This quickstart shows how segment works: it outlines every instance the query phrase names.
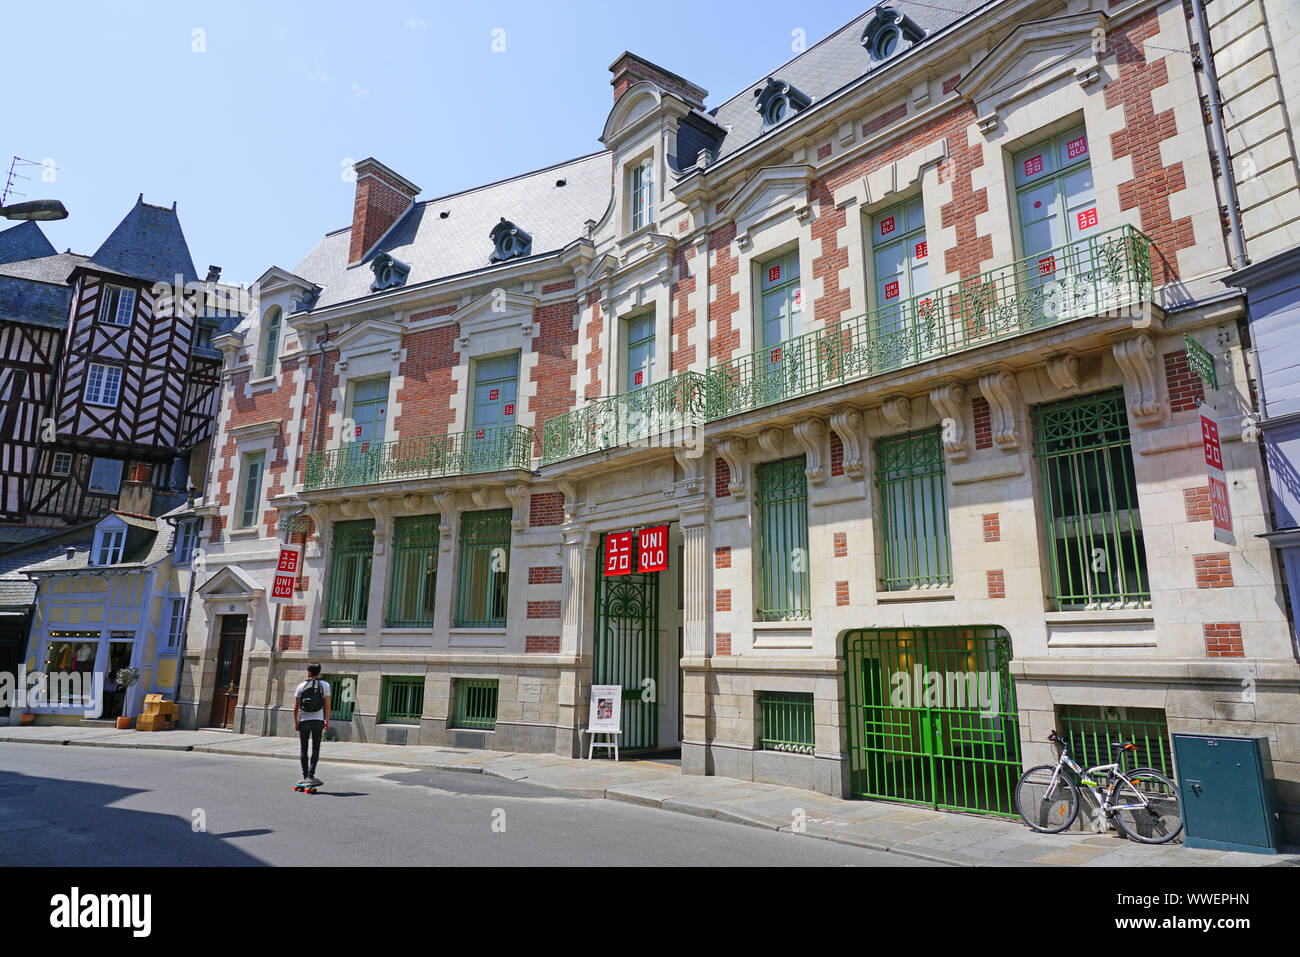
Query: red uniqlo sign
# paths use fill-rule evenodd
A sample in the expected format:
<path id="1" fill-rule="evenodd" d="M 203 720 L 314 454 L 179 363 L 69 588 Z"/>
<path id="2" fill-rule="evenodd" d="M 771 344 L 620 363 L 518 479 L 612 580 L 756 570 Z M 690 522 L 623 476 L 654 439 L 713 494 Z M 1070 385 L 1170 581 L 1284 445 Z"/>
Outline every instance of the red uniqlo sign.
<path id="1" fill-rule="evenodd" d="M 1223 471 L 1222 453 L 1217 424 L 1205 415 L 1201 415 L 1200 419 L 1202 432 L 1205 460 L 1208 467 L 1218 471 Z"/>
<path id="2" fill-rule="evenodd" d="M 895 218 L 891 216 L 881 220 L 880 225 L 880 232 L 881 236 L 891 234 L 895 229 Z"/>
<path id="3" fill-rule="evenodd" d="M 1209 488 L 1211 508 L 1216 540 L 1225 540 L 1219 537 L 1221 533 L 1231 533 L 1232 529 L 1231 513 L 1226 483 L 1220 479 L 1210 476 L 1209 483 Z"/>
<path id="4" fill-rule="evenodd" d="M 667 526 L 659 526 L 639 530 L 639 544 L 638 567 L 639 572 L 658 572 L 667 570 Z"/>
<path id="5" fill-rule="evenodd" d="M 1211 510 L 1214 529 L 1214 536 L 1217 541 L 1229 543 L 1233 543 L 1231 512 L 1218 428 L 1217 423 L 1202 412 L 1201 423 L 1204 456 L 1207 468 Z"/>
<path id="6" fill-rule="evenodd" d="M 514 403 L 509 403 L 504 406 L 503 414 L 506 416 L 512 416 L 514 412 Z"/>
<path id="7" fill-rule="evenodd" d="M 771 349 L 770 360 L 773 363 L 778 363 L 781 358 L 781 348 Z"/>
<path id="8" fill-rule="evenodd" d="M 634 384 L 639 385 L 643 384 L 644 372 L 642 371 L 637 371 L 634 375 Z"/>
<path id="9" fill-rule="evenodd" d="M 926 241 L 922 241 L 915 244 L 914 251 L 914 258 L 918 260 L 925 259 L 928 254 L 928 245 Z"/>
<path id="10" fill-rule="evenodd" d="M 1036 175 L 1042 172 L 1043 168 L 1043 159 L 1041 153 L 1024 161 L 1024 175 L 1028 177 Z"/>
<path id="11" fill-rule="evenodd" d="M 1086 154 L 1088 150 L 1086 137 L 1080 137 L 1067 143 L 1067 157 L 1071 159 L 1077 158 Z"/>
<path id="12" fill-rule="evenodd" d="M 1078 228 L 1081 230 L 1091 228 L 1098 225 L 1098 215 L 1096 206 L 1087 210 L 1081 211 L 1077 216 Z"/>
<path id="13" fill-rule="evenodd" d="M 615 533 L 606 536 L 605 549 L 605 575 L 610 576 L 627 574 L 631 573 L 631 554 L 633 533 L 629 532 Z"/>
<path id="14" fill-rule="evenodd" d="M 1038 269 L 1039 275 L 1049 275 L 1055 271 L 1055 263 L 1054 256 L 1048 256 L 1038 260 Z"/>
<path id="15" fill-rule="evenodd" d="M 281 546 L 277 565 L 274 576 L 270 599 L 273 604 L 292 603 L 294 588 L 299 570 L 300 552 L 296 547 L 286 546 Z"/>
<path id="16" fill-rule="evenodd" d="M 884 290 L 886 299 L 896 298 L 899 294 L 899 284 L 896 280 L 892 282 L 887 283 Z"/>
<path id="17" fill-rule="evenodd" d="M 489 393 L 489 400 L 494 401 L 498 399 L 499 395 L 499 389 L 491 389 Z"/>
<path id="18" fill-rule="evenodd" d="M 777 265 L 769 267 L 767 276 L 769 282 L 775 282 L 779 280 L 781 275 L 781 267 Z"/>

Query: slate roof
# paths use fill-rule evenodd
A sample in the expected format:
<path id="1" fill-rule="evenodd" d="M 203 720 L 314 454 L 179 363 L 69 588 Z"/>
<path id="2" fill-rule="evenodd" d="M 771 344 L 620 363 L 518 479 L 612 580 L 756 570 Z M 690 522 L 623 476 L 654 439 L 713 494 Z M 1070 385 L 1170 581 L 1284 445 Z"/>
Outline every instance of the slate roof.
<path id="1" fill-rule="evenodd" d="M 66 327 L 71 297 L 71 287 L 15 278 L 0 274 L 0 320 L 8 320 L 62 329 Z"/>
<path id="2" fill-rule="evenodd" d="M 455 194 L 415 203 L 377 247 L 412 267 L 404 287 L 489 267 L 493 246 L 489 232 L 504 217 L 532 236 L 532 258 L 558 251 L 585 235 L 584 221 L 601 219 L 610 201 L 611 154 L 605 151 Z M 369 296 L 373 276 L 368 261 L 348 268 L 350 227 L 328 234 L 292 272 L 323 288 L 314 309 Z M 564 187 L 554 185 L 562 178 Z"/>
<path id="3" fill-rule="evenodd" d="M 36 221 L 26 221 L 0 231 L 0 263 L 6 263 L 55 255 L 57 251 L 44 234 Z"/>
<path id="4" fill-rule="evenodd" d="M 106 567 L 116 570 L 145 568 L 164 559 L 172 545 L 175 529 L 162 515 L 152 518 L 114 511 L 110 513 L 127 525 L 127 539 L 122 561 Z M 24 566 L 23 573 L 75 572 L 89 568 L 94 534 L 71 558 L 66 558 L 66 545 L 60 547 L 60 557 Z M 163 514 L 174 518 L 178 513 L 190 511 L 186 505 Z"/>
<path id="5" fill-rule="evenodd" d="M 179 273 L 188 282 L 199 280 L 175 207 L 168 208 L 145 204 L 141 195 L 133 208 L 85 264 L 98 270 L 153 282 L 173 282 Z"/>
<path id="6" fill-rule="evenodd" d="M 730 131 L 723 139 L 717 159 L 723 159 L 763 135 L 762 118 L 755 108 L 753 91 L 760 87 L 767 75 L 787 82 L 813 99 L 813 105 L 870 72 L 883 67 L 891 61 L 873 61 L 861 42 L 862 34 L 879 6 L 888 6 L 907 16 L 925 31 L 927 37 L 979 8 L 990 5 L 995 0 L 943 0 L 943 9 L 902 0 L 890 0 L 886 3 L 874 5 L 841 28 L 784 64 L 762 74 L 732 98 L 709 111 L 709 115 Z"/>
<path id="7" fill-rule="evenodd" d="M 87 260 L 87 256 L 71 253 L 56 254 L 0 264 L 0 276 L 16 278 L 62 285 L 66 284 L 73 271 Z"/>

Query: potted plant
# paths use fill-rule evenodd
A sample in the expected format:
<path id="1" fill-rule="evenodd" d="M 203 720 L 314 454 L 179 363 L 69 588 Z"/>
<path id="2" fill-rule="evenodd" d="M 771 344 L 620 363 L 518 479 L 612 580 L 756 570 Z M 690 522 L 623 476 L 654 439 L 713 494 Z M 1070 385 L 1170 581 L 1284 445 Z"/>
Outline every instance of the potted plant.
<path id="1" fill-rule="evenodd" d="M 141 672 L 131 667 L 122 667 L 115 672 L 115 679 L 120 690 L 125 694 L 131 685 L 141 679 Z M 116 728 L 123 730 L 131 729 L 135 718 L 123 715 L 116 718 Z"/>

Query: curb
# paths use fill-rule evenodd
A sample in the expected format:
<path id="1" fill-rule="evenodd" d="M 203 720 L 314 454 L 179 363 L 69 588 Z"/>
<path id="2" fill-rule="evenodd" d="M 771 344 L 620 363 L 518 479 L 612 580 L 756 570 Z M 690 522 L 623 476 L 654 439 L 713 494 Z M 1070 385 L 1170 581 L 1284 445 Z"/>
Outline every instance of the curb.
<path id="1" fill-rule="evenodd" d="M 950 866 L 976 866 L 983 863 L 959 855 L 947 856 L 933 852 L 896 847 L 846 835 L 799 833 L 793 832 L 788 824 L 774 823 L 769 819 L 673 797 L 654 798 L 648 795 L 624 792 L 618 788 L 642 786 L 645 782 L 638 782 L 632 785 L 559 787 L 547 784 L 534 785 L 584 797 L 602 799 L 696 817 L 711 818 L 719 821 L 820 840 Z M 50 738 L 38 739 L 0 735 L 0 744 L 22 744 L 188 752 L 250 758 L 274 758 L 296 761 L 297 755 L 243 750 L 221 745 L 188 745 L 104 740 L 96 741 Z M 527 780 L 481 766 L 422 764 L 378 758 L 366 759 L 340 757 L 330 759 L 330 763 L 404 768 L 416 770 L 479 774 L 510 781 Z"/>

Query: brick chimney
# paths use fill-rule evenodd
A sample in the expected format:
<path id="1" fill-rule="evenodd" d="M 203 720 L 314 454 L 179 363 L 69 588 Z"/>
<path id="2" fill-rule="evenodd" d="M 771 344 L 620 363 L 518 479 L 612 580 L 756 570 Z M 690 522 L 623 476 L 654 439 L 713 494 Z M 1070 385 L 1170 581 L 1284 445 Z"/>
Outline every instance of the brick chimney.
<path id="1" fill-rule="evenodd" d="M 616 103 L 626 90 L 637 82 L 648 80 L 661 88 L 678 96 L 694 107 L 703 110 L 708 91 L 671 72 L 629 52 L 625 52 L 609 66 L 612 74 L 611 84 L 614 88 L 614 99 Z"/>
<path id="2" fill-rule="evenodd" d="M 122 483 L 119 491 L 118 510 L 138 515 L 149 515 L 152 502 L 153 487 L 151 466 L 146 462 L 133 463 L 127 477 Z"/>
<path id="3" fill-rule="evenodd" d="M 349 256 L 349 265 L 356 265 L 386 231 L 412 207 L 420 188 L 373 158 L 367 158 L 355 164 L 353 168 L 357 177 Z"/>

